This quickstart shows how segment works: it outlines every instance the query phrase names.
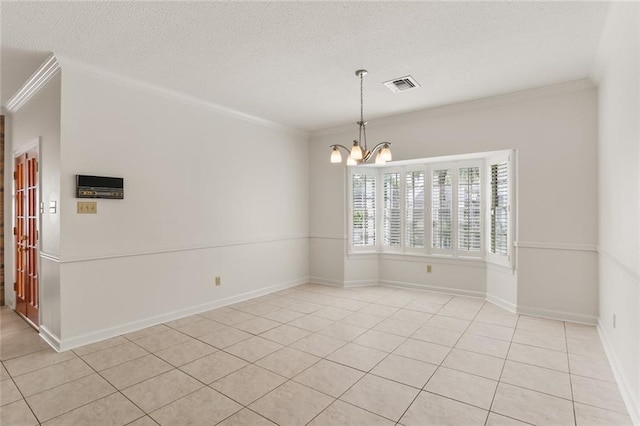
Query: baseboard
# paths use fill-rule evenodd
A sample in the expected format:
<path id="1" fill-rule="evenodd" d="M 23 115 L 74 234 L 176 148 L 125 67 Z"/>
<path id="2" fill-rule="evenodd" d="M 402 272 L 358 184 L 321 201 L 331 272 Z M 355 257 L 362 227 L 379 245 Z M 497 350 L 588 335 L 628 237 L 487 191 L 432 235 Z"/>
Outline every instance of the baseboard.
<path id="1" fill-rule="evenodd" d="M 374 286 L 379 285 L 378 280 L 361 280 L 341 281 L 327 278 L 319 277 L 314 277 L 310 277 L 310 281 L 314 283 L 332 286 L 338 287 L 349 288 L 357 287 Z"/>
<path id="2" fill-rule="evenodd" d="M 46 338 L 42 333 L 44 339 L 58 351 L 65 351 L 135 331 L 152 326 L 160 324 L 236 303 L 289 288 L 309 282 L 309 277 L 304 277 L 226 298 L 212 301 L 206 303 L 133 322 L 71 338 L 58 340 L 50 332 Z"/>
<path id="3" fill-rule="evenodd" d="M 379 285 L 389 287 L 421 290 L 454 295 L 485 299 L 486 297 L 486 293 L 477 291 L 463 290 L 446 287 L 442 287 L 430 285 L 414 283 L 384 280 L 379 281 Z"/>
<path id="4" fill-rule="evenodd" d="M 597 329 L 607 357 L 620 391 L 622 397 L 625 403 L 628 412 L 634 425 L 640 425 L 640 407 L 633 395 L 631 388 L 612 348 L 607 337 L 605 330 L 600 320 L 598 320 Z"/>
<path id="5" fill-rule="evenodd" d="M 513 313 L 517 313 L 517 305 L 514 304 L 496 296 L 487 293 L 485 297 L 487 301 L 501 308 Z"/>
<path id="6" fill-rule="evenodd" d="M 598 317 L 591 315 L 580 314 L 562 311 L 549 310 L 519 305 L 517 305 L 517 313 L 527 315 L 551 319 L 591 325 L 597 325 Z"/>
<path id="7" fill-rule="evenodd" d="M 346 288 L 362 287 L 371 286 L 376 286 L 380 283 L 376 280 L 352 280 L 350 281 L 345 281 L 343 285 Z"/>
<path id="8" fill-rule="evenodd" d="M 310 282 L 320 284 L 339 287 L 343 287 L 345 282 L 341 281 L 327 278 L 311 276 L 309 279 Z"/>
<path id="9" fill-rule="evenodd" d="M 59 338 L 56 336 L 49 330 L 45 326 L 41 325 L 39 327 L 39 333 L 40 337 L 54 349 L 58 352 L 61 352 L 60 346 L 61 347 Z"/>

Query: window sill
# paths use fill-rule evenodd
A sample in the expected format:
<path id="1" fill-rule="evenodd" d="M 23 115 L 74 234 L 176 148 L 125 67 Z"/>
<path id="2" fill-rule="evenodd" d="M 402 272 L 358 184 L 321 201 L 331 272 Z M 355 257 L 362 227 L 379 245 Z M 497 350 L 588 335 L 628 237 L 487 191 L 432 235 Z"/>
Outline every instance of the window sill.
<path id="1" fill-rule="evenodd" d="M 470 267 L 479 267 L 484 268 L 488 262 L 483 257 L 455 257 L 444 255 L 434 254 L 410 253 L 388 252 L 366 251 L 350 251 L 348 254 L 348 259 L 353 260 L 369 260 L 374 259 L 390 261 L 415 262 L 424 263 L 458 265 Z"/>

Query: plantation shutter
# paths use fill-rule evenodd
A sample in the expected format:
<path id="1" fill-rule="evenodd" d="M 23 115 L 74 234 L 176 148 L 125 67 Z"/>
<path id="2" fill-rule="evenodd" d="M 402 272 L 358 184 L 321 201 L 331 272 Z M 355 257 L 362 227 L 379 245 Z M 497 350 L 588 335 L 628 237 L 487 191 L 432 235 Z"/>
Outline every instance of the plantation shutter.
<path id="1" fill-rule="evenodd" d="M 352 180 L 353 218 L 353 222 L 352 237 L 354 246 L 375 246 L 375 230 L 376 216 L 375 199 L 376 187 L 375 176 L 354 173 Z"/>
<path id="2" fill-rule="evenodd" d="M 481 249 L 481 194 L 480 167 L 468 167 L 458 169 L 458 250 L 472 252 L 479 252 Z"/>
<path id="3" fill-rule="evenodd" d="M 406 247 L 415 248 L 420 248 L 424 247 L 424 211 L 425 205 L 424 201 L 425 185 L 425 175 L 424 171 L 408 171 L 405 176 L 405 223 Z"/>
<path id="4" fill-rule="evenodd" d="M 434 249 L 447 250 L 452 250 L 452 190 L 451 169 L 444 170 L 434 170 L 432 174 L 432 246 Z"/>
<path id="5" fill-rule="evenodd" d="M 401 226 L 400 173 L 397 172 L 393 173 L 388 173 L 383 175 L 383 233 L 384 237 L 383 242 L 385 246 L 394 247 L 399 247 L 401 244 Z"/>
<path id="6" fill-rule="evenodd" d="M 504 256 L 508 256 L 508 234 L 509 214 L 508 173 L 508 162 L 491 164 L 490 170 L 491 174 L 491 211 L 490 228 L 490 252 L 499 255 Z"/>

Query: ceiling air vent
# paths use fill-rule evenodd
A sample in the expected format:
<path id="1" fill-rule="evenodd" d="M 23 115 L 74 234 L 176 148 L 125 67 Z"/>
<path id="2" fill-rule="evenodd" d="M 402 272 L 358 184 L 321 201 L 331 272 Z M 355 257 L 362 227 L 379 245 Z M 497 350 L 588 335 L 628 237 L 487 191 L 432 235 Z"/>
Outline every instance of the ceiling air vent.
<path id="1" fill-rule="evenodd" d="M 420 87 L 420 86 L 414 78 L 410 76 L 406 76 L 399 78 L 395 79 L 382 83 L 387 87 L 394 93 L 404 92 L 410 90 Z"/>

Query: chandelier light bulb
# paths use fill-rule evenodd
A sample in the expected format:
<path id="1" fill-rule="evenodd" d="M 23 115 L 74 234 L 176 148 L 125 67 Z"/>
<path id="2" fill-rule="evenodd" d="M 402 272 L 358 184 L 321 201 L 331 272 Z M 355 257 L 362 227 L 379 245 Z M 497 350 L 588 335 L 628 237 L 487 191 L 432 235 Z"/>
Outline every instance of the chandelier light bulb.
<path id="1" fill-rule="evenodd" d="M 342 157 L 340 152 L 337 146 L 334 146 L 331 155 L 331 163 L 341 163 L 342 161 Z"/>
<path id="2" fill-rule="evenodd" d="M 393 160 L 392 159 L 392 154 L 388 144 L 385 144 L 381 150 L 380 153 L 382 157 L 385 162 Z"/>
<path id="3" fill-rule="evenodd" d="M 351 155 L 349 155 L 347 159 L 346 164 L 349 166 L 353 166 L 357 165 L 357 162 L 353 159 Z"/>
<path id="4" fill-rule="evenodd" d="M 380 165 L 382 165 L 386 163 L 386 161 L 383 157 L 382 151 L 379 151 L 375 159 L 375 164 Z"/>
<path id="5" fill-rule="evenodd" d="M 363 152 L 362 149 L 357 141 L 354 141 L 351 151 L 351 155 L 352 159 L 357 160 L 362 160 L 363 156 Z"/>

